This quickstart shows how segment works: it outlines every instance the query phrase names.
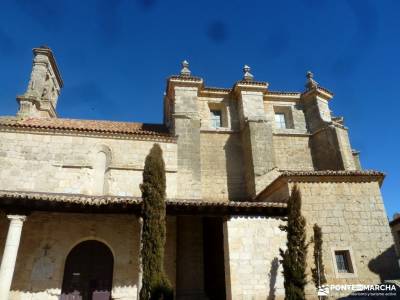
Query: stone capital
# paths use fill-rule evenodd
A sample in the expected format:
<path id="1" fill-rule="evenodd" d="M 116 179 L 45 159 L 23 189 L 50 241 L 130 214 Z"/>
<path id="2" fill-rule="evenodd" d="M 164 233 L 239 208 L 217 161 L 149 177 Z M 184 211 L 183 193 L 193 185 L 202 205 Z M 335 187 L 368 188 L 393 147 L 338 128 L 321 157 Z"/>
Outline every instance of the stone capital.
<path id="1" fill-rule="evenodd" d="M 17 221 L 24 222 L 26 220 L 26 216 L 24 215 L 20 215 L 11 214 L 7 215 L 7 218 L 11 221 Z"/>

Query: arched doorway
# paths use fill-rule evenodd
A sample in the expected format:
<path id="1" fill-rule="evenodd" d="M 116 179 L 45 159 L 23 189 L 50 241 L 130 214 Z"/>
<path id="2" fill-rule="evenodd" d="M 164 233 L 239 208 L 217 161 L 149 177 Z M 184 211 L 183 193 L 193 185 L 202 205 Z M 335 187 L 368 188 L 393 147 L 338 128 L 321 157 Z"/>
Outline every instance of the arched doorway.
<path id="1" fill-rule="evenodd" d="M 113 269 L 113 254 L 105 244 L 95 240 L 89 240 L 80 243 L 71 250 L 67 257 L 65 265 L 62 289 L 62 300 L 109 300 L 111 296 Z"/>

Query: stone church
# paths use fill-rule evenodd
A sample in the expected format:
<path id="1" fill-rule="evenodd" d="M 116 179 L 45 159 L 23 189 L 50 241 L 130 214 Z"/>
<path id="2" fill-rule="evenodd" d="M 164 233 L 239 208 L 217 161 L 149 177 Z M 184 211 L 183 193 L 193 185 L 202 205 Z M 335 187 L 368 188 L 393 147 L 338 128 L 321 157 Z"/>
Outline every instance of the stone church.
<path id="1" fill-rule="evenodd" d="M 329 107 L 333 94 L 316 82 L 311 72 L 307 73 L 305 88 L 301 92 L 271 91 L 267 82 L 257 81 L 247 65 L 243 70 L 243 76 L 229 88 L 208 87 L 202 78 L 193 76 L 185 60 L 179 75 L 168 77 L 163 99 L 164 119 L 162 124 L 152 124 L 59 118 L 56 107 L 64 83 L 52 51 L 44 46 L 35 49 L 31 76 L 25 93 L 17 97 L 19 109 L 15 116 L 0 116 L 0 300 L 105 299 L 132 300 L 138 298 L 141 282 L 140 250 L 141 222 L 141 193 L 139 188 L 146 155 L 156 142 L 162 147 L 166 167 L 167 189 L 167 241 L 165 251 L 165 269 L 175 291 L 176 299 L 210 299 L 259 300 L 284 299 L 283 279 L 278 248 L 285 248 L 287 234 L 279 229 L 287 213 L 286 203 L 292 187 L 297 184 L 302 194 L 302 210 L 307 222 L 308 239 L 316 222 L 322 229 L 324 242 L 322 255 L 328 284 L 376 283 L 398 275 L 392 238 L 380 190 L 385 175 L 378 171 L 362 170 L 358 152 L 352 149 L 343 118 L 333 116 Z M 316 291 L 310 275 L 306 299 L 316 298 Z M 308 252 L 308 274 L 314 266 L 311 243 Z"/>

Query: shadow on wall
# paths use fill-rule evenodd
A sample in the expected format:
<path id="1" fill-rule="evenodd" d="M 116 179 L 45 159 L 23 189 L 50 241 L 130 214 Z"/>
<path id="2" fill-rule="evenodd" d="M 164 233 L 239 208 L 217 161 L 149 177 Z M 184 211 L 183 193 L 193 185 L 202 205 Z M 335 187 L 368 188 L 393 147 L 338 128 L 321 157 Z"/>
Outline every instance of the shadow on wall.
<path id="1" fill-rule="evenodd" d="M 54 299 L 54 296 L 62 300 L 87 298 L 92 294 L 94 299 L 108 299 L 112 290 L 114 297 L 129 297 L 137 295 L 137 287 L 138 277 L 136 271 L 133 277 L 128 280 L 113 279 L 115 271 L 113 254 L 107 245 L 97 240 L 89 239 L 81 242 L 69 251 L 64 264 L 63 263 L 63 256 L 57 251 L 58 255 L 55 258 L 55 252 L 51 246 L 47 243 L 43 248 L 44 252 L 34 258 L 31 274 L 26 274 L 26 269 L 19 267 L 14 277 L 11 293 L 15 298 L 33 297 L 39 299 Z M 27 261 L 23 262 L 21 262 L 25 267 Z M 122 275 L 117 272 L 117 276 Z"/>
<path id="2" fill-rule="evenodd" d="M 400 279 L 400 271 L 399 267 L 397 263 L 396 255 L 394 245 L 393 245 L 378 256 L 374 258 L 368 263 L 368 267 L 371 271 L 379 276 L 382 283 L 387 280 L 396 279 Z M 375 299 L 384 300 L 397 299 L 400 295 L 400 288 L 396 287 L 396 296 L 362 296 L 358 293 L 369 292 L 367 291 L 363 291 L 352 293 L 351 295 L 344 297 L 338 299 L 340 300 L 346 300 L 355 299 L 359 300 L 370 299 Z"/>
<path id="3" fill-rule="evenodd" d="M 274 300 L 275 298 L 275 294 L 276 288 L 275 288 L 278 272 L 279 265 L 279 261 L 277 257 L 276 256 L 273 260 L 272 259 L 271 266 L 269 274 L 269 293 L 267 299 L 268 300 Z"/>
<path id="4" fill-rule="evenodd" d="M 329 127 L 314 134 L 309 140 L 309 146 L 311 150 L 312 154 L 313 165 L 316 170 L 344 170 L 343 163 L 340 153 L 337 149 L 339 149 L 335 128 Z"/>
<path id="5" fill-rule="evenodd" d="M 387 280 L 396 279 L 398 280 L 400 277 L 400 270 L 397 262 L 394 245 L 393 245 L 378 256 L 374 258 L 368 263 L 368 267 L 373 273 L 378 274 L 382 283 L 383 283 Z M 399 299 L 400 295 L 400 287 L 396 285 L 396 291 L 389 291 L 391 295 L 395 292 L 396 296 L 389 295 L 385 296 L 379 295 L 364 295 L 367 294 L 374 293 L 369 290 L 364 290 L 355 292 L 349 295 L 344 297 L 338 298 L 338 300 L 352 300 L 350 299 L 365 300 L 369 299 L 384 300 Z"/>
<path id="6" fill-rule="evenodd" d="M 243 153 L 241 143 L 240 134 L 231 134 L 228 139 L 224 147 L 226 162 L 227 181 L 228 189 L 228 196 L 229 200 L 242 200 L 246 198 L 246 187 L 244 175 L 245 169 L 244 171 Z"/>
<path id="7" fill-rule="evenodd" d="M 392 246 L 383 252 L 378 256 L 370 261 L 368 264 L 369 269 L 373 272 L 379 275 L 381 282 L 385 280 L 396 279 L 400 279 L 400 271 L 399 266 L 397 262 L 395 248 L 393 244 Z"/>

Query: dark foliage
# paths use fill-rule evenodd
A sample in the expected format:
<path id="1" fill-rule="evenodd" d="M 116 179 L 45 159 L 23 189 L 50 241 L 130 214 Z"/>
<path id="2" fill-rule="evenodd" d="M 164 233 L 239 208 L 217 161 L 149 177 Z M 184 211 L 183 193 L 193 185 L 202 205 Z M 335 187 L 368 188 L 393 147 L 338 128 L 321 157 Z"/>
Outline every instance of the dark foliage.
<path id="1" fill-rule="evenodd" d="M 143 206 L 142 215 L 143 219 L 142 242 L 142 246 L 141 255 L 143 271 L 142 286 L 140 293 L 140 300 L 166 300 L 173 299 L 173 292 L 170 284 L 165 274 L 163 265 L 164 257 L 164 250 L 166 239 L 166 227 L 165 223 L 166 219 L 165 192 L 166 188 L 165 165 L 162 156 L 162 150 L 158 144 L 155 144 L 146 158 L 143 174 L 143 182 L 140 187 L 142 192 Z"/>
<path id="2" fill-rule="evenodd" d="M 282 257 L 281 262 L 283 266 L 284 283 L 285 291 L 285 300 L 305 300 L 305 295 L 304 288 L 307 282 L 306 277 L 306 257 L 307 253 L 306 234 L 305 228 L 306 224 L 305 218 L 301 214 L 301 195 L 296 185 L 292 190 L 291 195 L 288 201 L 288 216 L 287 225 L 279 227 L 280 229 L 287 232 L 287 248 L 284 252 L 281 248 L 280 253 Z"/>
<path id="3" fill-rule="evenodd" d="M 322 237 L 322 231 L 320 227 L 316 224 L 315 223 L 313 228 L 314 234 L 313 238 L 314 248 L 314 262 L 315 268 L 312 268 L 312 276 L 314 283 L 317 288 L 321 285 L 325 284 L 327 281 L 325 276 L 324 263 L 323 265 L 322 254 L 322 246 L 323 242 Z"/>

